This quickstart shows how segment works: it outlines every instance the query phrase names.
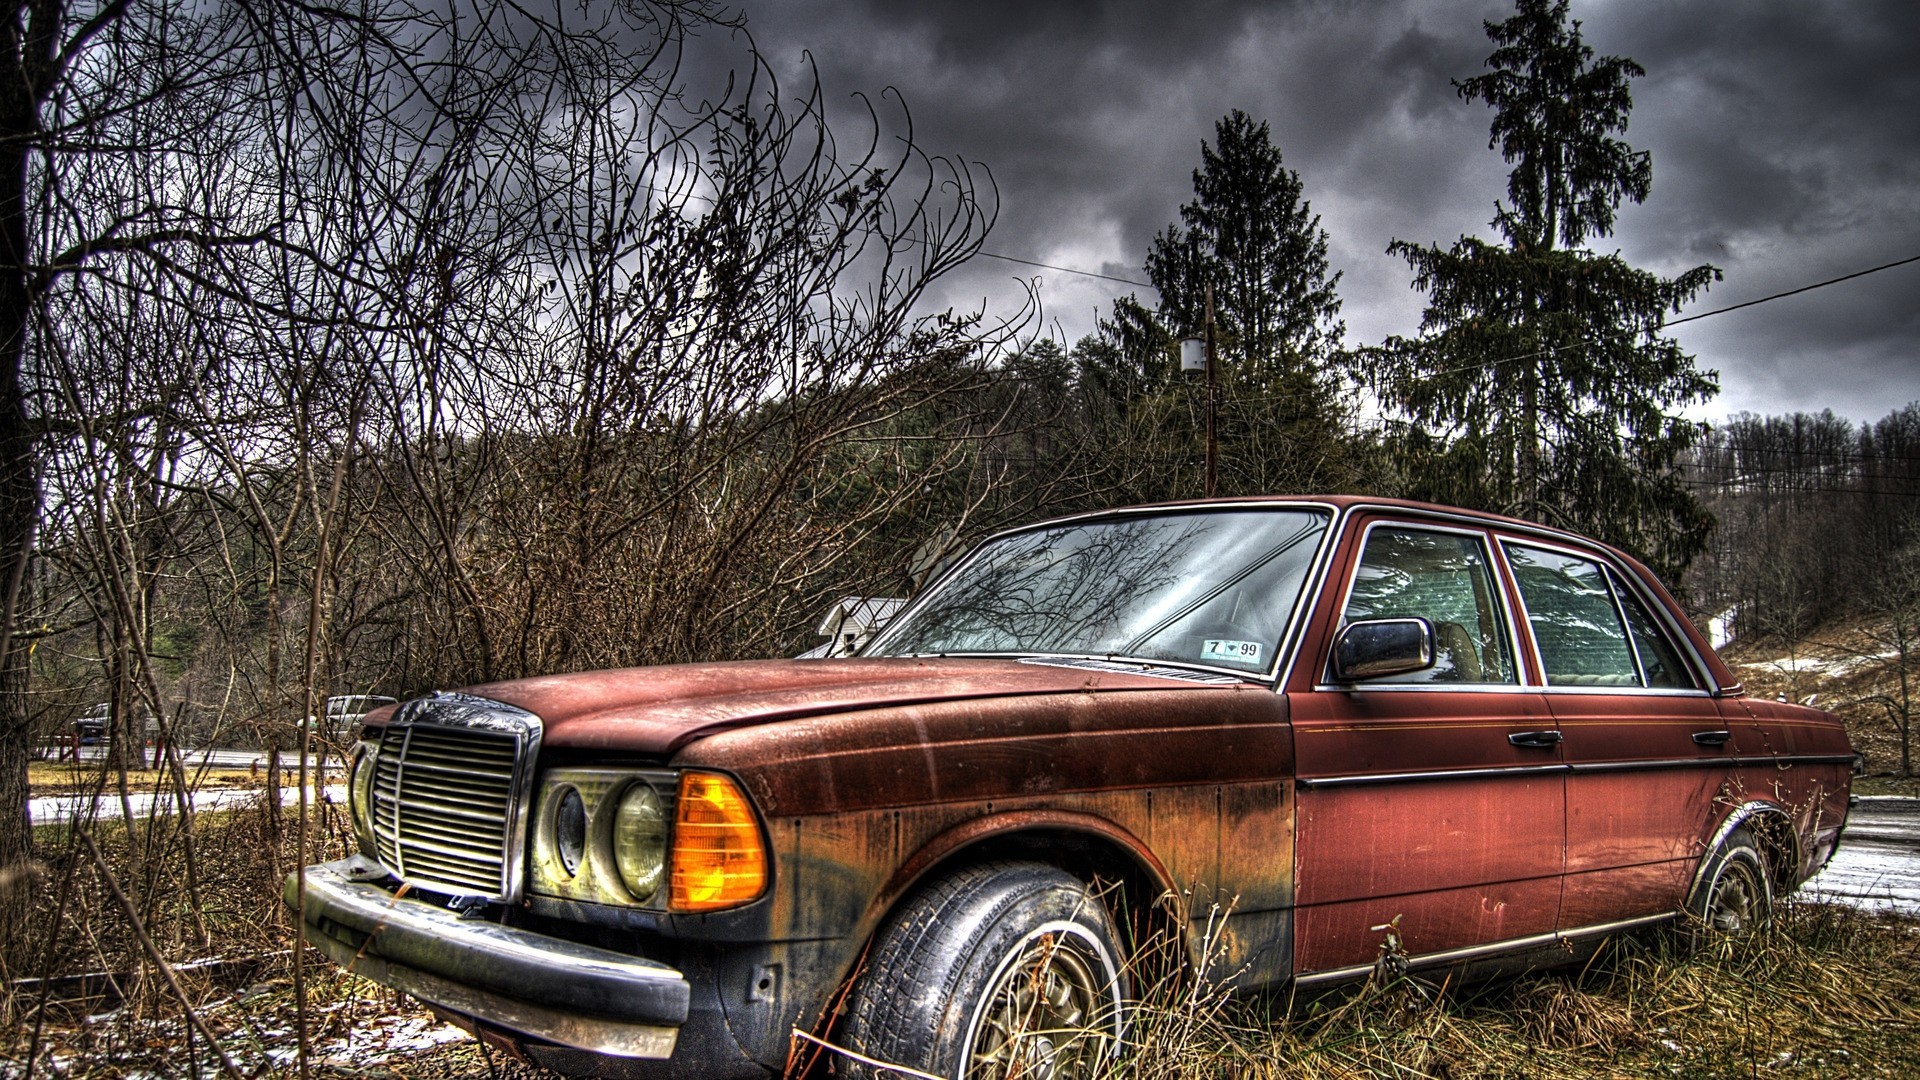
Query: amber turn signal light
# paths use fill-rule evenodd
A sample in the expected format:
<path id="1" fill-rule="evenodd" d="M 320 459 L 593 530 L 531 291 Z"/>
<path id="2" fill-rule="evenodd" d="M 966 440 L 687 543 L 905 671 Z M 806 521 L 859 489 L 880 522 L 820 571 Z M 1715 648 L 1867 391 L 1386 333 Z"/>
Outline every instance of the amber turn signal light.
<path id="1" fill-rule="evenodd" d="M 671 860 L 670 906 L 674 911 L 697 912 L 737 906 L 759 898 L 765 887 L 767 875 L 766 852 L 758 822 L 750 803 L 732 779 L 724 775 L 688 771 L 681 774 Z"/>

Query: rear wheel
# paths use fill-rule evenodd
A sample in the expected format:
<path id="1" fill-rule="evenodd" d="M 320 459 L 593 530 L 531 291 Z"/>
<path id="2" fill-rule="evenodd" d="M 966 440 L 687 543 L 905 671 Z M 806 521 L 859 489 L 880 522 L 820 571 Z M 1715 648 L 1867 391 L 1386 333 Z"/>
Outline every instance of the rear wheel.
<path id="1" fill-rule="evenodd" d="M 1695 917 L 1697 944 L 1717 936 L 1742 934 L 1764 925 L 1770 918 L 1773 900 L 1771 879 L 1765 857 L 1751 832 L 1743 827 L 1730 832 L 1720 847 L 1707 861 L 1697 889 L 1688 906 L 1689 913 Z"/>
<path id="2" fill-rule="evenodd" d="M 847 1034 L 849 1048 L 866 1057 L 936 1075 L 971 1080 L 1075 1080 L 1104 1073 L 1122 1037 L 1126 989 L 1113 926 L 1103 904 L 1082 882 L 1058 869 L 1038 863 L 996 863 L 970 868 L 936 882 L 904 905 L 881 930 L 853 996 Z M 895 1075 L 856 1063 L 854 1075 L 875 1077 Z"/>

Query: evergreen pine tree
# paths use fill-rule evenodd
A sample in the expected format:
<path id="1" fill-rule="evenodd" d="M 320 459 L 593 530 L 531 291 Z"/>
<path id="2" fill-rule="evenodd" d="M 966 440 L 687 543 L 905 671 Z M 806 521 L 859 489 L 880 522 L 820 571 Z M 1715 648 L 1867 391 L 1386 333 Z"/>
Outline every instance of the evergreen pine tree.
<path id="1" fill-rule="evenodd" d="M 1179 220 L 1155 237 L 1145 268 L 1160 297 L 1151 309 L 1134 297 L 1122 298 L 1102 325 L 1102 337 L 1133 372 L 1127 379 L 1105 372 L 1102 385 L 1129 385 L 1138 391 L 1125 409 L 1132 448 L 1148 448 L 1172 470 L 1138 470 L 1141 493 L 1153 498 L 1198 494 L 1182 473 L 1200 455 L 1194 387 L 1180 384 L 1174 347 L 1179 338 L 1203 333 L 1207 285 L 1213 286 L 1220 386 L 1220 492 L 1231 494 L 1350 486 L 1352 468 L 1345 441 L 1347 412 L 1335 371 L 1344 332 L 1336 286 L 1340 275 L 1328 269 L 1328 238 L 1305 197 L 1300 175 L 1285 166 L 1267 125 L 1236 109 L 1216 123 L 1214 141 L 1201 146 L 1201 165 L 1193 173 L 1194 199 L 1180 208 Z"/>
<path id="2" fill-rule="evenodd" d="M 1323 368 L 1345 334 L 1335 287 L 1341 275 L 1328 272 L 1328 238 L 1305 197 L 1299 173 L 1285 167 L 1267 125 L 1236 109 L 1216 123 L 1215 142 L 1201 145 L 1202 164 L 1193 174 L 1195 199 L 1180 208 L 1181 221 L 1156 236 L 1145 269 L 1160 295 L 1159 317 L 1175 336 L 1197 335 L 1203 327 L 1205 286 L 1214 285 L 1218 332 L 1230 361 L 1250 372 Z"/>
<path id="3" fill-rule="evenodd" d="M 1588 241 L 1609 236 L 1622 201 L 1643 202 L 1651 188 L 1651 157 L 1619 140 L 1631 110 L 1630 79 L 1645 74 L 1631 59 L 1593 56 L 1563 0 L 1519 0 L 1516 15 L 1484 26 L 1495 47 L 1481 76 L 1454 84 L 1464 99 L 1485 101 L 1495 112 L 1489 143 L 1512 165 L 1505 204 L 1497 202 L 1494 223 L 1505 243 L 1464 237 L 1447 249 L 1395 240 L 1387 250 L 1406 259 L 1428 301 L 1419 336 L 1393 338 L 1365 354 L 1367 380 L 1382 402 L 1408 422 L 1396 447 L 1409 494 L 1575 527 L 1621 545 L 1672 576 L 1703 548 L 1712 519 L 1680 482 L 1675 460 L 1701 433 L 1675 411 L 1717 393 L 1716 379 L 1661 332 L 1664 320 L 1721 276 L 1706 264 L 1667 279 L 1587 248 Z"/>

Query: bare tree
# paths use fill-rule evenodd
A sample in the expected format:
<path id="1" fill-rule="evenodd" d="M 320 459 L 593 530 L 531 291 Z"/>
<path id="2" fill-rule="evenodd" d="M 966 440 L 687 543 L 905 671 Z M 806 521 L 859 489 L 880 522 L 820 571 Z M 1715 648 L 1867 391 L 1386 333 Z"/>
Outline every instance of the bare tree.
<path id="1" fill-rule="evenodd" d="M 99 6 L 43 4 L 17 12 L 9 62 L 29 97 L 0 103 L 19 165 L 0 185 L 0 316 L 14 433 L 0 485 L 8 605 L 0 649 L 0 867 L 27 874 L 28 678 L 75 701 L 111 700 L 118 754 L 139 742 L 131 718 L 153 716 L 163 739 L 216 732 L 269 749 L 268 837 L 274 865 L 301 866 L 319 838 L 304 802 L 292 827 L 279 818 L 280 753 L 307 748 L 327 695 L 343 687 L 400 691 L 564 667 L 760 654 L 782 646 L 837 592 L 896 572 L 934 517 L 964 523 L 1012 480 L 979 451 L 1024 421 L 995 394 L 998 352 L 1020 323 L 936 310 L 929 286 L 977 250 L 996 213 L 990 178 L 974 166 L 923 152 L 897 98 L 855 105 L 852 128 L 831 124 L 818 82 L 782 90 L 750 44 L 701 1 L 639 0 L 546 12 L 478 3 L 329 7 L 262 1 L 105 0 Z M 179 812 L 133 845 L 125 895 L 156 947 L 202 942 L 188 769 L 166 756 L 154 786 Z M 738 76 L 703 86 L 682 61 L 696 29 L 732 44 Z M 103 774 L 131 804 L 130 755 Z M 179 887 L 196 897 L 184 911 L 160 901 Z M 184 886 L 163 864 L 186 851 Z"/>
<path id="2" fill-rule="evenodd" d="M 1911 545 L 1869 569 L 1872 582 L 1866 597 L 1866 620 L 1859 625 L 1857 633 L 1871 651 L 1861 655 L 1854 649 L 1851 659 L 1872 674 L 1874 686 L 1859 699 L 1883 713 L 1896 739 L 1899 759 L 1898 774 L 1905 779 L 1913 776 L 1912 749 L 1915 665 L 1920 662 L 1920 546 Z"/>
<path id="3" fill-rule="evenodd" d="M 78 3 L 40 0 L 8 7 L 0 47 L 0 596 L 0 872 L 13 887 L 0 882 L 0 954 L 16 956 L 26 892 L 18 887 L 31 853 L 26 817 L 27 663 L 23 628 L 41 625 L 28 583 L 42 516 L 42 486 L 55 443 L 155 415 L 150 400 L 115 415 L 95 412 L 89 395 L 59 391 L 125 385 L 130 373 L 86 370 L 96 358 L 77 354 L 68 315 L 111 294 L 141 295 L 152 282 L 140 270 L 167 265 L 178 249 L 213 250 L 254 240 L 202 212 L 160 164 L 192 157 L 167 152 L 174 139 L 185 147 L 189 116 L 217 120 L 223 95 L 244 75 L 245 62 L 223 48 L 235 23 L 225 12 L 130 0 Z M 203 132 L 217 142 L 216 123 Z"/>

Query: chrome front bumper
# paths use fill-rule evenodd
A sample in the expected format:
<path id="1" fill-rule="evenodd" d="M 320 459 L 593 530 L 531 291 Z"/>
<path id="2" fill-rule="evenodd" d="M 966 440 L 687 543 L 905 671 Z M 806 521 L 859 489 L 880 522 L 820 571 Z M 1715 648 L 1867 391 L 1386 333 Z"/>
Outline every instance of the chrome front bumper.
<path id="1" fill-rule="evenodd" d="M 342 968 L 449 1010 L 528 1036 L 573 1048 L 622 1057 L 669 1058 L 689 1014 L 690 986 L 678 971 L 654 961 L 479 920 L 466 919 L 439 905 L 399 896 L 377 883 L 387 876 L 374 864 L 356 855 L 343 861 L 307 867 L 304 903 L 299 898 L 297 877 L 288 878 L 283 892 L 289 906 L 300 908 L 303 936 Z"/>

